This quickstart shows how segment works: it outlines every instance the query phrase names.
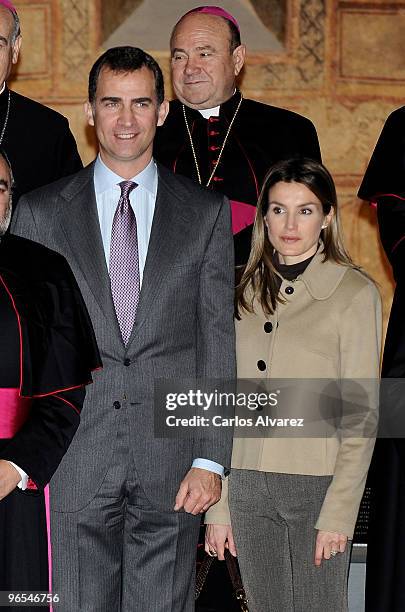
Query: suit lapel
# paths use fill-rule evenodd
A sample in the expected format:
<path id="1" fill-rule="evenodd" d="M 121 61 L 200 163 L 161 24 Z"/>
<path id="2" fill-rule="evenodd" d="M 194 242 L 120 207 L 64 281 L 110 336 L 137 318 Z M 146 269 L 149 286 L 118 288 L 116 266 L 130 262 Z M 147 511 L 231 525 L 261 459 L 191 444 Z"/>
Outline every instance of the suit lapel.
<path id="1" fill-rule="evenodd" d="M 102 240 L 98 217 L 93 178 L 94 170 L 93 163 L 76 176 L 76 180 L 71 183 L 62 191 L 61 196 L 70 202 L 62 207 L 61 222 L 61 229 L 69 245 L 73 258 L 77 263 L 96 301 L 107 320 L 109 325 L 114 324 L 116 333 L 121 337 L 113 303 L 108 272 Z"/>
<path id="2" fill-rule="evenodd" d="M 188 211 L 181 206 L 181 202 L 170 186 L 170 177 L 158 166 L 158 188 L 154 214 L 144 272 L 140 298 L 133 330 L 129 342 L 132 342 L 151 311 L 154 302 L 158 297 L 159 290 L 166 278 L 170 273 L 172 263 L 177 260 L 177 255 L 181 241 L 179 238 L 189 225 Z"/>

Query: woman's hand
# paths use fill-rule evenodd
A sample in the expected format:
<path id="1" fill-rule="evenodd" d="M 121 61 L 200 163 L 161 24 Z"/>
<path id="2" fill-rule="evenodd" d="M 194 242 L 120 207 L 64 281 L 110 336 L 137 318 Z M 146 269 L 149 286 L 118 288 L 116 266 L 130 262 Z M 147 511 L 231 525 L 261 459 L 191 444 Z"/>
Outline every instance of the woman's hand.
<path id="1" fill-rule="evenodd" d="M 346 535 L 333 532 L 319 530 L 316 538 L 315 561 L 315 566 L 321 566 L 322 559 L 329 559 L 339 553 L 343 553 L 345 550 L 348 538 Z"/>
<path id="2" fill-rule="evenodd" d="M 226 547 L 232 555 L 236 557 L 237 555 L 231 525 L 223 525 L 209 524 L 206 526 L 205 541 L 205 551 L 212 556 L 218 556 L 218 560 L 224 560 L 224 551 Z"/>

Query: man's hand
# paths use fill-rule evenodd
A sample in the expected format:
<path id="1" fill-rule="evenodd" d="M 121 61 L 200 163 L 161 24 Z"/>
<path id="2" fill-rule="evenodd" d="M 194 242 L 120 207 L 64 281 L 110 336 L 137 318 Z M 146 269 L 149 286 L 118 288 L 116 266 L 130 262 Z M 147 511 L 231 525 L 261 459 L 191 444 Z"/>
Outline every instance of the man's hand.
<path id="1" fill-rule="evenodd" d="M 0 500 L 4 498 L 12 491 L 13 491 L 21 479 L 20 475 L 14 467 L 9 462 L 4 460 L 0 460 Z"/>
<path id="2" fill-rule="evenodd" d="M 221 479 L 219 475 L 210 471 L 198 468 L 191 468 L 181 483 L 176 497 L 174 510 L 177 511 L 183 508 L 187 512 L 196 515 L 205 511 L 219 500 L 221 496 Z"/>
<path id="3" fill-rule="evenodd" d="M 319 530 L 317 534 L 316 540 L 315 561 L 315 565 L 320 567 L 323 559 L 329 560 L 339 553 L 344 553 L 348 539 L 346 535 L 332 532 L 323 531 Z"/>
<path id="4" fill-rule="evenodd" d="M 218 556 L 218 560 L 224 560 L 224 553 L 226 547 L 235 558 L 237 555 L 236 548 L 233 536 L 232 527 L 228 525 L 207 524 L 205 536 L 205 549 L 208 554 L 212 556 Z"/>

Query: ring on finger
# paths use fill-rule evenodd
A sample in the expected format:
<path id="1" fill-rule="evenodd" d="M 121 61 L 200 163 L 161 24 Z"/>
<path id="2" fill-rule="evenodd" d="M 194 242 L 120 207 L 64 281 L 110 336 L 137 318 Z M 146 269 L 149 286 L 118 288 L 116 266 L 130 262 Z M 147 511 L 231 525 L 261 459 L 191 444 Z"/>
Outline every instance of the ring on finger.
<path id="1" fill-rule="evenodd" d="M 333 555 L 333 557 L 337 555 L 338 551 L 336 550 L 331 550 L 330 553 L 332 557 Z"/>

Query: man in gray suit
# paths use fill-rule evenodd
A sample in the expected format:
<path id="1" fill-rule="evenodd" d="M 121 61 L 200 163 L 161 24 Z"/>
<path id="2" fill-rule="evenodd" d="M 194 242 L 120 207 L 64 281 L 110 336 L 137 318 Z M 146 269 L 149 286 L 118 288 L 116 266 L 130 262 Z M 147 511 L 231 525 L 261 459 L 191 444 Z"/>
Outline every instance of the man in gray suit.
<path id="1" fill-rule="evenodd" d="M 169 109 L 163 93 L 163 78 L 159 66 L 148 54 L 132 47 L 118 47 L 105 52 L 92 67 L 89 80 L 89 100 L 85 107 L 90 125 L 94 126 L 99 143 L 99 157 L 84 170 L 25 196 L 20 202 L 12 231 L 40 242 L 64 254 L 73 269 L 91 316 L 105 367 L 95 375 L 84 406 L 80 427 L 54 478 L 51 491 L 54 591 L 61 595 L 57 611 L 76 612 L 94 611 L 185 612 L 193 611 L 193 577 L 200 514 L 220 498 L 222 468 L 230 465 L 231 432 L 220 431 L 210 438 L 168 439 L 155 437 L 153 394 L 155 378 L 231 378 L 235 375 L 233 318 L 233 253 L 228 200 L 201 188 L 185 178 L 176 177 L 151 159 L 156 126 L 162 124 Z"/>

